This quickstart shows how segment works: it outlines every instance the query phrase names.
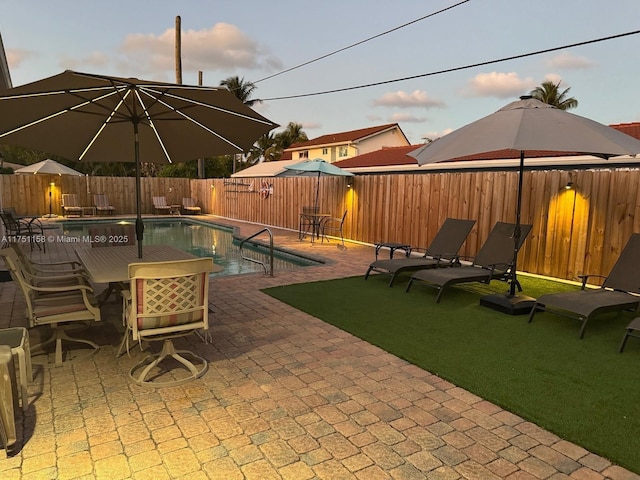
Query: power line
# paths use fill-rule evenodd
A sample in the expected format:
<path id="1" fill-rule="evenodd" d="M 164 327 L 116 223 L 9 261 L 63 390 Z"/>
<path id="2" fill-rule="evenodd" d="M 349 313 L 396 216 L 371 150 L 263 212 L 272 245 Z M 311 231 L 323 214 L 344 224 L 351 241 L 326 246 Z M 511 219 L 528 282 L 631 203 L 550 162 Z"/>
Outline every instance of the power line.
<path id="1" fill-rule="evenodd" d="M 295 66 L 253 82 L 255 84 L 275 77 L 302 67 L 326 58 L 359 45 L 393 32 L 410 25 L 439 14 L 454 8 L 470 1 L 471 0 L 464 0 L 456 4 L 416 19 L 381 33 L 365 39 L 358 42 L 305 62 Z"/>
<path id="2" fill-rule="evenodd" d="M 633 35 L 640 33 L 640 30 L 628 32 L 614 35 L 566 45 L 536 51 L 502 58 L 463 66 L 446 69 L 412 76 L 361 85 L 317 92 L 304 94 L 268 98 L 257 100 L 262 102 L 267 101 L 282 100 L 315 96 L 348 91 L 393 83 L 431 76 L 484 66 L 512 60 L 524 58 L 565 49 L 592 44 Z"/>

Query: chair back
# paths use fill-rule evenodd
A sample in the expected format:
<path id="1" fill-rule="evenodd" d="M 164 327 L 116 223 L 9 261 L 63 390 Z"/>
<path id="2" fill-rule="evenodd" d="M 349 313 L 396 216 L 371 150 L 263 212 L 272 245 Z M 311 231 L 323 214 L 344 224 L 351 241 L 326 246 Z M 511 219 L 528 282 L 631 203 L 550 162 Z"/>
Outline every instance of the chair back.
<path id="1" fill-rule="evenodd" d="M 135 225 L 131 224 L 100 224 L 91 226 L 88 228 L 92 247 L 120 246 L 131 245 L 136 245 Z"/>
<path id="2" fill-rule="evenodd" d="M 182 201 L 183 207 L 197 207 L 196 202 L 193 198 L 189 197 L 183 197 Z"/>
<path id="3" fill-rule="evenodd" d="M 191 260 L 134 263 L 129 265 L 129 277 L 131 281 L 131 309 L 128 317 L 129 327 L 132 331 L 134 340 L 147 336 L 166 334 L 187 333 L 194 330 L 208 329 L 208 300 L 209 276 L 213 269 L 213 258 L 196 258 Z"/>
<path id="4" fill-rule="evenodd" d="M 29 283 L 24 274 L 20 266 L 20 261 L 17 254 L 13 248 L 8 247 L 6 248 L 0 249 L 0 254 L 11 277 L 14 283 L 22 294 L 26 304 L 27 315 L 30 327 L 36 326 L 33 323 L 34 314 L 32 301 L 35 296 L 33 290 L 28 287 Z"/>
<path id="5" fill-rule="evenodd" d="M 318 214 L 319 212 L 319 207 L 317 206 L 303 206 L 302 209 L 302 213 L 305 215 L 311 215 Z"/>
<path id="6" fill-rule="evenodd" d="M 94 203 L 97 209 L 98 208 L 107 208 L 111 207 L 108 197 L 106 194 L 95 194 L 94 197 Z"/>
<path id="7" fill-rule="evenodd" d="M 475 220 L 467 220 L 451 218 L 447 218 L 426 250 L 426 255 L 434 257 L 438 256 L 449 257 L 455 257 L 475 224 Z"/>
<path id="8" fill-rule="evenodd" d="M 66 208 L 75 207 L 80 207 L 80 206 L 77 199 L 76 194 L 62 194 L 62 206 Z"/>
<path id="9" fill-rule="evenodd" d="M 514 238 L 515 224 L 501 222 L 497 222 L 491 231 L 488 237 L 480 249 L 475 258 L 473 264 L 479 266 L 489 268 L 497 265 L 499 270 L 506 270 L 514 263 Z M 521 233 L 518 247 L 518 251 L 531 230 L 532 225 L 521 225 Z"/>
<path id="10" fill-rule="evenodd" d="M 640 294 L 640 268 L 637 267 L 640 260 L 640 233 L 632 234 L 627 243 L 602 286 L 611 289 Z"/>
<path id="11" fill-rule="evenodd" d="M 20 225 L 17 219 L 10 212 L 5 209 L 0 213 L 0 217 L 4 226 L 7 235 L 15 235 L 20 233 Z"/>
<path id="12" fill-rule="evenodd" d="M 154 207 L 165 207 L 169 206 L 167 204 L 166 197 L 162 196 L 156 196 L 152 197 Z"/>

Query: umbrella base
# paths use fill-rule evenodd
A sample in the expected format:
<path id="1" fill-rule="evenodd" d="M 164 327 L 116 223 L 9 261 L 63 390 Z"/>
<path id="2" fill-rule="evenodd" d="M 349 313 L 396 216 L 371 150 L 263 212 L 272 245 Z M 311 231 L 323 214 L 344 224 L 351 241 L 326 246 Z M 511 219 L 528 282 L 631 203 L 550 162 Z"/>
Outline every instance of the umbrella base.
<path id="1" fill-rule="evenodd" d="M 536 302 L 534 298 L 519 294 L 511 295 L 508 293 L 504 294 L 497 294 L 487 295 L 480 298 L 480 305 L 511 315 L 522 315 L 530 313 Z"/>

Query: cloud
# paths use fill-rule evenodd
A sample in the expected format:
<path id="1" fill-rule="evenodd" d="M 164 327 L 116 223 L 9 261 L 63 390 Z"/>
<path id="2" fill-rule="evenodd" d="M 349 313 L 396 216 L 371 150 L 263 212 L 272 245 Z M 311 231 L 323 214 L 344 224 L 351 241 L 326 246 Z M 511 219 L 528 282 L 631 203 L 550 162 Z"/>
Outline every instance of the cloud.
<path id="1" fill-rule="evenodd" d="M 506 98 L 511 98 L 522 94 L 531 90 L 536 85 L 531 78 L 521 79 L 517 73 L 513 72 L 507 73 L 491 72 L 476 75 L 469 83 L 465 93 L 471 96 Z"/>
<path id="2" fill-rule="evenodd" d="M 103 52 L 94 52 L 85 58 L 75 58 L 64 56 L 60 59 L 59 64 L 62 69 L 81 70 L 89 70 L 95 67 L 96 71 L 100 70 L 104 70 L 109 63 L 109 59 Z"/>
<path id="3" fill-rule="evenodd" d="M 431 98 L 424 91 L 416 90 L 411 93 L 403 92 L 405 91 L 390 92 L 386 93 L 381 97 L 373 101 L 374 106 L 381 106 L 401 108 L 410 108 L 414 107 L 431 108 L 437 107 L 439 108 L 444 106 L 444 102 Z"/>
<path id="4" fill-rule="evenodd" d="M 573 70 L 580 69 L 588 69 L 594 66 L 596 64 L 586 57 L 576 56 L 568 52 L 563 52 L 547 60 L 547 64 L 550 68 L 559 69 L 569 69 Z"/>
<path id="5" fill-rule="evenodd" d="M 38 54 L 30 50 L 24 49 L 6 49 L 6 57 L 10 70 L 17 69 L 24 61 L 37 56 Z"/>
<path id="6" fill-rule="evenodd" d="M 181 36 L 183 77 L 200 71 L 207 72 L 224 72 L 225 75 L 238 69 L 250 70 L 261 69 L 272 71 L 282 68 L 282 62 L 271 54 L 268 49 L 247 35 L 234 25 L 226 23 L 218 23 L 208 29 L 183 31 Z M 173 27 L 160 34 L 147 34 L 137 33 L 127 35 L 118 48 L 115 57 L 98 52 L 84 58 L 63 57 L 62 62 L 66 68 L 81 67 L 85 65 L 98 66 L 107 71 L 107 64 L 121 76 L 126 71 L 127 75 L 144 77 L 148 76 L 158 80 L 175 81 L 175 31 Z M 218 83 L 218 75 L 213 75 L 215 79 L 214 84 Z M 205 84 L 212 84 L 211 80 L 205 79 Z"/>
<path id="7" fill-rule="evenodd" d="M 389 122 L 397 123 L 401 122 L 410 123 L 420 123 L 426 121 L 427 119 L 423 117 L 418 117 L 414 115 L 406 113 L 397 113 L 389 116 Z"/>

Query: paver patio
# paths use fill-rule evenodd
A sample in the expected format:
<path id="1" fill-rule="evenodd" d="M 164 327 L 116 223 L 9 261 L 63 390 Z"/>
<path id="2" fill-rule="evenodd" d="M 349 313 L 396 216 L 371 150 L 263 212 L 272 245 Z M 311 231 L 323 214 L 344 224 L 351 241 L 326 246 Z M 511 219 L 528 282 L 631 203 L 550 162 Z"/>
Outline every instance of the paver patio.
<path id="1" fill-rule="evenodd" d="M 211 361 L 206 376 L 178 387 L 162 388 L 137 387 L 128 380 L 127 371 L 142 355 L 139 350 L 115 359 L 121 328 L 117 302 L 104 307 L 102 322 L 85 331 L 102 345 L 94 358 L 56 368 L 35 367 L 35 381 L 30 387 L 30 405 L 26 415 L 16 413 L 21 443 L 14 457 L 0 449 L 0 476 L 3 480 L 52 478 L 159 479 L 362 479 L 542 479 L 617 480 L 640 479 L 634 474 L 482 399 L 349 334 L 263 294 L 258 290 L 271 286 L 364 274 L 374 255 L 374 247 L 348 243 L 346 250 L 337 249 L 335 240 L 330 245 L 297 241 L 297 232 L 274 230 L 275 245 L 326 258 L 329 264 L 279 273 L 273 278 L 258 274 L 214 278 L 210 290 L 212 344 L 204 344 L 193 337 L 189 345 Z M 26 326 L 22 301 L 11 282 L 0 283 L 0 327 Z M 48 245 L 47 251 L 62 258 L 71 255 L 68 245 Z M 257 226 L 229 221 L 247 235 L 261 229 Z"/>

